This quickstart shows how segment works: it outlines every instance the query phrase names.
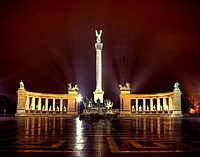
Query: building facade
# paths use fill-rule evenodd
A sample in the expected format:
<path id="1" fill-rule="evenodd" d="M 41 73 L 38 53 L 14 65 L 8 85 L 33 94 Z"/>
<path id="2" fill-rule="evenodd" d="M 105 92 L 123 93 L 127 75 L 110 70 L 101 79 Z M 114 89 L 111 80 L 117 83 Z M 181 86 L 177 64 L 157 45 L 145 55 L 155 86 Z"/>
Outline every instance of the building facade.
<path id="1" fill-rule="evenodd" d="M 63 115 L 70 114 L 77 115 L 79 111 L 78 96 L 78 89 L 76 84 L 75 87 L 72 87 L 71 84 L 67 84 L 69 85 L 68 90 L 68 94 L 49 94 L 45 93 L 31 92 L 26 90 L 22 81 L 20 81 L 20 87 L 17 92 L 17 109 L 16 116 L 22 116 L 38 114 L 45 115 L 55 114 L 58 115 Z"/>
<path id="2" fill-rule="evenodd" d="M 120 114 L 123 115 L 132 115 L 132 116 L 152 114 L 168 114 L 172 117 L 182 117 L 181 102 L 181 95 L 182 93 L 178 86 L 180 85 L 177 83 L 175 83 L 173 92 L 160 93 L 150 94 L 131 94 L 130 92 L 131 88 L 129 83 L 125 83 L 127 84 L 125 86 L 119 85 L 120 89 Z"/>

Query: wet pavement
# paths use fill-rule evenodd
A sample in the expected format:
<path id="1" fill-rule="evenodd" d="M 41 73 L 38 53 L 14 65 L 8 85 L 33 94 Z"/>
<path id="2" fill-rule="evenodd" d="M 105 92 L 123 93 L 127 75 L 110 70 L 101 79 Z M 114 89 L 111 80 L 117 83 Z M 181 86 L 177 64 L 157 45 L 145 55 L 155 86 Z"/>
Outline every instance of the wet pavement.
<path id="1" fill-rule="evenodd" d="M 194 117 L 173 118 L 163 117 L 155 117 L 125 118 L 115 118 L 91 119 L 93 120 L 65 117 L 26 117 L 0 116 L 0 157 L 8 156 L 15 157 L 66 157 L 70 156 L 93 157 L 107 157 L 114 156 L 119 157 L 123 156 L 150 157 L 155 156 L 170 157 L 174 156 L 183 157 L 199 156 L 200 152 L 200 117 Z"/>

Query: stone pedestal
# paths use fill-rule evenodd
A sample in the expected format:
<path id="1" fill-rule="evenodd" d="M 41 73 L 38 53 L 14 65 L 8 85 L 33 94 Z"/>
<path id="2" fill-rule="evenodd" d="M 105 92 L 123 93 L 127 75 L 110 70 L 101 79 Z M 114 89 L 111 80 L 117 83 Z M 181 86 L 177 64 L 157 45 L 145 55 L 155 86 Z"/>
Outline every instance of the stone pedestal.
<path id="1" fill-rule="evenodd" d="M 18 95 L 17 94 L 18 98 L 17 107 L 17 111 L 15 115 L 16 116 L 21 116 L 26 115 L 25 110 L 25 105 L 26 101 L 25 92 L 26 91 L 24 87 L 22 89 L 22 87 L 18 89 L 17 93 Z"/>
<path id="2" fill-rule="evenodd" d="M 173 106 L 172 113 L 171 117 L 183 117 L 181 107 L 181 97 L 182 91 L 181 93 L 180 89 L 174 89 L 174 97 Z"/>
<path id="3" fill-rule="evenodd" d="M 101 104 L 102 102 L 103 104 L 104 96 L 104 91 L 100 90 L 95 90 L 93 93 L 94 97 L 94 100 L 96 103 L 99 98 Z"/>

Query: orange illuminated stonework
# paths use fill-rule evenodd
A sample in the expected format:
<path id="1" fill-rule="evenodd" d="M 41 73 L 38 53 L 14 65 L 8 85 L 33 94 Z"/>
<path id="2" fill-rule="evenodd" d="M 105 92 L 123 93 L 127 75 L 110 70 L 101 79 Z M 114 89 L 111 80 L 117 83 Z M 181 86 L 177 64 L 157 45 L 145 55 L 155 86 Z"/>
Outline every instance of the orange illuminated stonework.
<path id="1" fill-rule="evenodd" d="M 174 89 L 172 92 L 161 93 L 149 94 L 132 94 L 130 93 L 131 87 L 130 89 L 130 84 L 129 84 L 125 86 L 119 85 L 121 93 L 120 94 L 120 114 L 123 115 L 136 116 L 150 114 L 148 115 L 157 114 L 167 114 L 171 116 L 172 117 L 182 117 L 181 102 L 181 93 L 182 93 L 179 88 Z"/>
<path id="2" fill-rule="evenodd" d="M 35 115 L 35 114 L 40 115 L 63 115 L 70 114 L 77 115 L 78 113 L 78 100 L 77 102 L 78 95 L 78 91 L 72 88 L 69 88 L 72 90 L 68 90 L 68 94 L 48 94 L 44 93 L 32 92 L 28 91 L 25 89 L 23 84 L 20 84 L 20 87 L 17 92 L 18 96 L 17 107 L 17 111 L 16 116 L 20 116 Z"/>

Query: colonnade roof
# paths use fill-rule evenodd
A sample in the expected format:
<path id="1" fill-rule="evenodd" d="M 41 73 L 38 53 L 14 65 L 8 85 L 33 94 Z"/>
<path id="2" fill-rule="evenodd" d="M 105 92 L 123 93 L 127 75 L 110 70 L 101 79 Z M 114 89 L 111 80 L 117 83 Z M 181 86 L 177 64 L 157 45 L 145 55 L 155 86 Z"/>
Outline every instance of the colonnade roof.
<path id="1" fill-rule="evenodd" d="M 166 97 L 172 97 L 174 93 L 175 92 L 167 92 L 163 93 L 158 93 L 144 94 L 130 94 L 124 93 L 126 94 L 121 93 L 120 96 L 120 97 L 124 97 L 125 95 L 125 97 L 136 98 L 151 98 Z"/>
<path id="2" fill-rule="evenodd" d="M 49 98 L 58 98 L 56 99 L 64 98 L 68 99 L 73 97 L 73 98 L 78 96 L 78 92 L 76 91 L 70 92 L 70 94 L 66 93 L 67 94 L 59 94 L 45 93 L 33 92 L 29 91 L 25 91 L 25 95 L 27 96 L 34 97 Z"/>

